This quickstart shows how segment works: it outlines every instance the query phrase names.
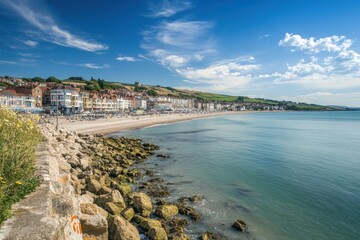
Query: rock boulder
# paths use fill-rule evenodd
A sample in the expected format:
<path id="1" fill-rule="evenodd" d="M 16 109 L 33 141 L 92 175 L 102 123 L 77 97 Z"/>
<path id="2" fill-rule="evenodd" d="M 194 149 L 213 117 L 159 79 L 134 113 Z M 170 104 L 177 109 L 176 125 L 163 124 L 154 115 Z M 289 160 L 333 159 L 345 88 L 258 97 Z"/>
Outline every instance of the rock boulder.
<path id="1" fill-rule="evenodd" d="M 98 181 L 94 179 L 90 179 L 88 184 L 87 185 L 87 190 L 91 192 L 96 194 L 101 188 L 102 187 L 99 181 Z"/>
<path id="2" fill-rule="evenodd" d="M 247 225 L 244 221 L 240 220 L 238 220 L 234 222 L 232 226 L 232 227 L 237 229 L 242 232 L 246 231 L 247 229 Z"/>
<path id="3" fill-rule="evenodd" d="M 81 203 L 80 205 L 80 209 L 81 213 L 79 217 L 81 224 L 83 232 L 84 239 L 88 239 L 107 240 L 108 238 L 108 223 L 106 219 L 107 215 L 106 211 L 105 211 L 99 207 L 94 204 L 90 203 Z"/>
<path id="4" fill-rule="evenodd" d="M 161 228 L 162 226 L 161 222 L 159 220 L 144 218 L 142 218 L 140 222 L 140 227 L 146 230 L 150 230 L 152 228 Z"/>
<path id="5" fill-rule="evenodd" d="M 173 205 L 163 205 L 161 206 L 160 206 L 156 209 L 155 214 L 164 219 L 170 219 L 179 213 L 177 206 Z"/>
<path id="6" fill-rule="evenodd" d="M 109 240 L 140 240 L 140 236 L 138 231 L 135 226 L 134 226 L 129 222 L 120 216 L 111 216 L 109 220 Z"/>
<path id="7" fill-rule="evenodd" d="M 161 227 L 153 227 L 152 229 L 151 227 L 147 234 L 150 239 L 153 240 L 168 240 L 168 238 L 165 230 Z"/>
<path id="8" fill-rule="evenodd" d="M 150 197 L 144 193 L 139 192 L 133 194 L 133 205 L 134 209 L 138 212 L 143 216 L 146 217 L 150 216 L 152 209 L 152 203 Z"/>

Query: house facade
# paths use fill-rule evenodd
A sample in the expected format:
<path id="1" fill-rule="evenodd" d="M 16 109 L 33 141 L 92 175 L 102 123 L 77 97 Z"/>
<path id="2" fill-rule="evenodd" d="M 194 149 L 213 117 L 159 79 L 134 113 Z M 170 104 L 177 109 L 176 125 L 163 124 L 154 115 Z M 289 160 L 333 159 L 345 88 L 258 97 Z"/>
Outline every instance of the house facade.
<path id="1" fill-rule="evenodd" d="M 68 115 L 67 114 L 79 113 L 83 111 L 83 104 L 81 95 L 79 89 L 69 87 L 65 86 L 61 86 L 50 90 L 50 93 L 51 107 L 54 112 L 57 108 L 61 113 Z"/>
<path id="2" fill-rule="evenodd" d="M 34 111 L 37 109 L 41 110 L 42 106 L 42 89 L 39 87 L 9 87 L 0 91 L 0 106 L 4 106 L 20 111 Z"/>
<path id="3" fill-rule="evenodd" d="M 136 98 L 135 100 L 136 102 L 136 106 L 134 107 L 138 109 L 142 109 L 146 110 L 147 108 L 147 100 L 143 98 Z"/>

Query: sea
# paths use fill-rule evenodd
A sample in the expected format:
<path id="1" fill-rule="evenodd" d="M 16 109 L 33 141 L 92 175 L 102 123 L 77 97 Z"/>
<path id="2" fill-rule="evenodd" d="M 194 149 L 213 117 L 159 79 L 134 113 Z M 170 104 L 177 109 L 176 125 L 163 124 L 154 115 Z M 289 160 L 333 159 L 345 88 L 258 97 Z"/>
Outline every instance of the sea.
<path id="1" fill-rule="evenodd" d="M 195 208 L 202 214 L 202 222 L 190 224 L 186 231 L 193 239 L 201 232 L 207 230 L 218 233 L 230 239 L 295 240 L 353 240 L 360 239 L 360 111 L 334 111 L 330 112 L 264 112 L 228 115 L 157 126 L 117 133 L 113 135 L 139 138 L 158 145 L 162 148 L 158 153 L 171 156 L 165 160 L 154 156 L 143 164 L 144 168 L 155 170 L 157 175 L 167 181 L 172 194 L 167 201 L 174 201 L 181 196 L 202 195 L 206 198 L 195 204 Z M 248 224 L 248 232 L 239 232 L 231 227 L 232 223 L 239 218 Z"/>

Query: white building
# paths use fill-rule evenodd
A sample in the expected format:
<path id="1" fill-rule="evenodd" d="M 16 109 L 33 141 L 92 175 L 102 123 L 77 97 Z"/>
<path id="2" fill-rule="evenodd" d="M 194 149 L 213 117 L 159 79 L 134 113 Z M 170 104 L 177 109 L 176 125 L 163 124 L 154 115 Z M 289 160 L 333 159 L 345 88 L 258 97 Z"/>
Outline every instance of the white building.
<path id="1" fill-rule="evenodd" d="M 193 99 L 179 98 L 169 98 L 169 100 L 172 104 L 174 109 L 190 109 L 194 107 L 194 101 Z"/>
<path id="2" fill-rule="evenodd" d="M 155 109 L 161 110 L 166 109 L 191 109 L 195 107 L 195 103 L 194 99 L 181 98 L 175 97 L 162 96 L 159 96 L 155 97 L 150 97 L 149 101 L 151 104 L 149 105 Z"/>
<path id="3" fill-rule="evenodd" d="M 27 111 L 34 110 L 36 107 L 35 100 L 33 94 L 33 89 L 31 88 L 17 87 L 10 87 L 5 89 L 0 92 L 0 106 L 3 106 L 11 108 L 15 110 L 23 111 Z"/>
<path id="4" fill-rule="evenodd" d="M 118 110 L 123 111 L 125 111 L 129 109 L 130 107 L 130 101 L 127 99 L 123 99 L 122 97 L 117 99 Z"/>
<path id="5" fill-rule="evenodd" d="M 77 113 L 82 112 L 83 106 L 82 98 L 79 90 L 77 89 L 64 86 L 53 89 L 51 89 L 50 94 L 51 106 L 54 112 L 56 109 L 60 110 L 62 113 L 67 114 Z"/>
<path id="6" fill-rule="evenodd" d="M 221 103 L 215 103 L 215 109 L 218 110 L 222 110 L 222 108 L 223 108 Z"/>
<path id="7" fill-rule="evenodd" d="M 136 108 L 145 109 L 147 109 L 147 100 L 140 98 L 136 98 Z"/>

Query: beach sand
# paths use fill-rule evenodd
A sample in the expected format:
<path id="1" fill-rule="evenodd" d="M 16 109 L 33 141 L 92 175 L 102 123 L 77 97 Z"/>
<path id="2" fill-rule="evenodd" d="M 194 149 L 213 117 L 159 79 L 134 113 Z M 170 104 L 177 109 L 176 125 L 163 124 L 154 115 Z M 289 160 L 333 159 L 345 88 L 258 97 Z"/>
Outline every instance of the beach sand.
<path id="1" fill-rule="evenodd" d="M 176 114 L 167 114 L 148 116 L 150 115 L 142 116 L 137 116 L 119 117 L 107 118 L 89 121 L 70 121 L 63 118 L 59 118 L 59 128 L 64 128 L 65 130 L 72 131 L 79 133 L 99 134 L 108 134 L 123 131 L 142 128 L 145 127 L 162 124 L 179 122 L 194 119 L 211 117 L 223 115 L 246 113 L 248 111 L 243 111 L 239 112 L 224 112 L 206 113 Z M 55 118 L 52 118 L 51 121 L 55 123 Z"/>

